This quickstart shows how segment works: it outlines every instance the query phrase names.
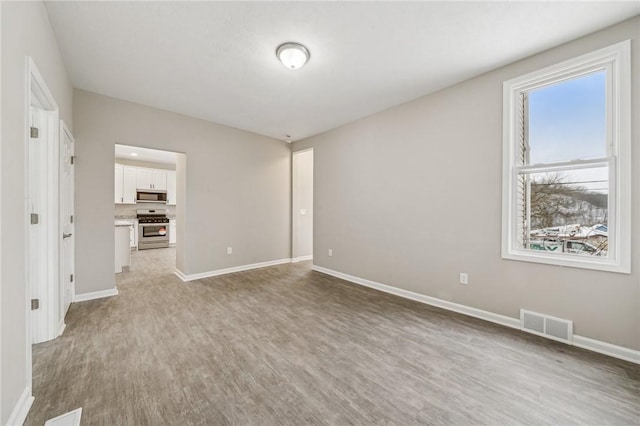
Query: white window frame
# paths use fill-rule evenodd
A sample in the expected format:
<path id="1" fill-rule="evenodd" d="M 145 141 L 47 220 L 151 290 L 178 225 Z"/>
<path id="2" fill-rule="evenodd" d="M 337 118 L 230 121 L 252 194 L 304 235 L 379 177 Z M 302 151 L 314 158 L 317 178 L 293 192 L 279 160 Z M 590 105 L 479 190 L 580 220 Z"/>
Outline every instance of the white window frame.
<path id="1" fill-rule="evenodd" d="M 503 129 L 502 258 L 506 259 L 623 273 L 630 273 L 631 247 L 631 96 L 630 39 L 504 82 L 503 87 Z M 599 160 L 609 165 L 609 189 L 608 256 L 602 258 L 568 254 L 553 254 L 518 247 L 517 200 L 517 174 L 527 169 L 544 170 L 566 170 L 589 167 L 594 161 L 574 160 L 545 165 L 521 166 L 518 162 L 519 146 L 518 117 L 520 94 L 547 85 L 603 69 L 607 69 L 607 135 L 608 139 L 607 157 Z"/>

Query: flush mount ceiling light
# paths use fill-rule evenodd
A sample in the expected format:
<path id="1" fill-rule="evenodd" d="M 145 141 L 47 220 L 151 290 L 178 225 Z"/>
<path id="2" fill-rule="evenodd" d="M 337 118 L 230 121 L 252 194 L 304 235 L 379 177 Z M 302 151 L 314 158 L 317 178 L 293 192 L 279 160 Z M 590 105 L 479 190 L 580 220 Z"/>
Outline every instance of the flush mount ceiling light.
<path id="1" fill-rule="evenodd" d="M 288 42 L 279 46 L 276 50 L 276 55 L 283 65 L 289 69 L 294 70 L 300 68 L 306 64 L 310 57 L 309 50 L 304 46 L 298 43 L 292 42 Z"/>
<path id="2" fill-rule="evenodd" d="M 133 152 L 129 154 L 132 156 L 138 156 L 138 153 Z"/>

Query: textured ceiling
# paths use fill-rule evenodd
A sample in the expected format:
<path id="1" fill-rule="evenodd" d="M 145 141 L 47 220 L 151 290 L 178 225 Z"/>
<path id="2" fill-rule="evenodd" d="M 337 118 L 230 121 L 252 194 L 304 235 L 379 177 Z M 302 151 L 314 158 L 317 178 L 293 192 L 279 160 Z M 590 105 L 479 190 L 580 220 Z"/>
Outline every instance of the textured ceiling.
<path id="1" fill-rule="evenodd" d="M 45 2 L 74 87 L 208 120 L 280 139 L 299 140 L 426 94 L 629 18 L 640 13 L 640 1 L 625 2 L 348 2 Z M 275 48 L 285 41 L 297 41 L 309 47 L 311 59 L 304 68 L 294 71 L 285 69 L 275 58 Z"/>

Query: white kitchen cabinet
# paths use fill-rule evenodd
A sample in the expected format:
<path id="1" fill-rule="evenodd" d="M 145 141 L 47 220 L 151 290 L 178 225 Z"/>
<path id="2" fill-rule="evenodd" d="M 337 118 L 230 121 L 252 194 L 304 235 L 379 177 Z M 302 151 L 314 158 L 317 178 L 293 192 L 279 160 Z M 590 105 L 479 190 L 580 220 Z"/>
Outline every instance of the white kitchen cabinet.
<path id="1" fill-rule="evenodd" d="M 114 175 L 115 179 L 114 186 L 114 200 L 116 204 L 136 204 L 136 167 L 124 166 L 119 164 L 115 164 Z"/>
<path id="2" fill-rule="evenodd" d="M 139 223 L 137 219 L 134 222 L 134 246 L 133 244 L 132 248 L 138 249 L 139 231 Z"/>
<path id="3" fill-rule="evenodd" d="M 136 204 L 136 184 L 137 172 L 136 167 L 124 166 L 123 175 L 123 194 L 122 198 L 124 204 Z"/>
<path id="4" fill-rule="evenodd" d="M 167 171 L 167 205 L 176 205 L 176 192 L 177 188 L 176 183 L 176 171 Z"/>
<path id="5" fill-rule="evenodd" d="M 129 244 L 130 248 L 137 248 L 138 236 L 138 219 L 116 219 L 115 222 L 116 227 L 129 226 Z"/>
<path id="6" fill-rule="evenodd" d="M 137 168 L 136 173 L 136 185 L 137 189 L 153 189 L 152 186 L 153 174 L 151 169 L 141 168 Z"/>
<path id="7" fill-rule="evenodd" d="M 136 179 L 136 185 L 138 189 L 165 190 L 167 190 L 167 171 L 163 170 L 152 169 L 144 168 L 137 168 Z"/>
<path id="8" fill-rule="evenodd" d="M 130 225 L 130 234 L 129 232 L 130 248 L 136 247 L 135 246 L 135 232 L 134 225 Z"/>
<path id="9" fill-rule="evenodd" d="M 131 255 L 128 240 L 129 228 L 126 224 L 115 225 L 115 273 L 122 273 L 124 267 L 129 267 L 131 262 Z"/>
<path id="10" fill-rule="evenodd" d="M 152 181 L 153 189 L 158 190 L 167 190 L 167 171 L 163 170 L 152 170 Z"/>
<path id="11" fill-rule="evenodd" d="M 114 187 L 114 202 L 117 204 L 122 204 L 124 201 L 123 195 L 124 167 L 118 164 L 115 164 L 114 174 L 115 178 Z"/>
<path id="12" fill-rule="evenodd" d="M 138 221 L 136 220 L 132 220 L 130 227 L 130 246 L 133 250 L 134 247 L 137 251 L 138 239 Z"/>
<path id="13" fill-rule="evenodd" d="M 170 239 L 169 243 L 175 245 L 176 243 L 176 228 L 177 228 L 175 219 L 170 219 L 169 234 L 169 239 Z"/>

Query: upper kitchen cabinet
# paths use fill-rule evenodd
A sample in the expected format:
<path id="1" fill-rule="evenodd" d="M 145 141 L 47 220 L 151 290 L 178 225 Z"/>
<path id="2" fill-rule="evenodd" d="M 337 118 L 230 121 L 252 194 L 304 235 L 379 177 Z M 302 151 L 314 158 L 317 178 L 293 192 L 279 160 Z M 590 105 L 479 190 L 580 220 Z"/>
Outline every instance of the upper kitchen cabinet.
<path id="1" fill-rule="evenodd" d="M 124 202 L 123 195 L 123 166 L 119 165 L 120 164 L 115 164 L 114 177 L 115 175 L 114 190 L 114 200 L 116 204 L 120 204 Z"/>
<path id="2" fill-rule="evenodd" d="M 137 168 L 136 181 L 137 182 L 136 187 L 139 189 L 153 189 L 152 186 L 153 175 L 151 169 Z"/>
<path id="3" fill-rule="evenodd" d="M 153 176 L 152 182 L 153 188 L 151 189 L 162 190 L 167 190 L 167 173 L 169 172 L 162 170 L 153 170 L 152 173 L 152 178 Z"/>
<path id="4" fill-rule="evenodd" d="M 176 205 L 176 171 L 167 171 L 167 205 Z"/>
<path id="5" fill-rule="evenodd" d="M 136 204 L 136 168 L 115 164 L 114 175 L 115 179 L 114 184 L 115 185 L 114 192 L 114 200 L 116 204 Z"/>
<path id="6" fill-rule="evenodd" d="M 167 171 L 161 170 L 150 169 L 142 168 L 138 168 L 136 178 L 136 185 L 138 189 L 144 189 L 167 190 Z"/>
<path id="7" fill-rule="evenodd" d="M 124 166 L 123 177 L 123 202 L 126 204 L 136 204 L 136 187 L 137 171 L 135 167 Z"/>

